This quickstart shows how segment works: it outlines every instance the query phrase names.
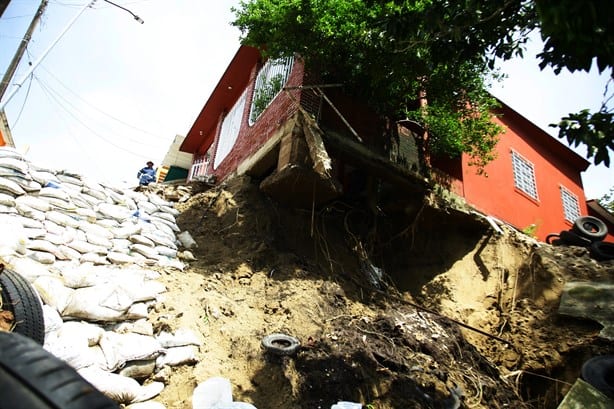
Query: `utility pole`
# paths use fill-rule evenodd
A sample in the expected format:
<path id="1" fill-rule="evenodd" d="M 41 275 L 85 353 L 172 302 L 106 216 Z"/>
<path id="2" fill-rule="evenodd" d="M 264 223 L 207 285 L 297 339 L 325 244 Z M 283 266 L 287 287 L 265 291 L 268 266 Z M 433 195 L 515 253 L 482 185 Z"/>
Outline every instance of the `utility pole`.
<path id="1" fill-rule="evenodd" d="M 5 93 L 21 59 L 32 37 L 33 32 L 41 18 L 48 4 L 48 0 L 42 0 L 30 24 L 26 33 L 21 41 L 16 53 L 10 63 L 0 83 L 0 101 Z"/>
<path id="2" fill-rule="evenodd" d="M 35 29 L 47 6 L 49 0 L 42 0 L 23 38 L 0 83 L 0 101 L 5 93 L 24 53 Z M 7 118 L 4 109 L 0 109 L 0 136 L 5 145 L 15 147 L 15 144 L 11 134 Z"/>

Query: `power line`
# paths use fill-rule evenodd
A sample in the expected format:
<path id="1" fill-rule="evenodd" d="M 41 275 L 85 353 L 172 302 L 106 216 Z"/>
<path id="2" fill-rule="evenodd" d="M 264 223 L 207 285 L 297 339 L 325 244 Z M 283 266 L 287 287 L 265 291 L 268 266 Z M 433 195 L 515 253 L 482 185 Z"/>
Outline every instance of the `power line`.
<path id="1" fill-rule="evenodd" d="M 89 102 L 80 96 L 63 83 L 60 79 L 47 69 L 41 64 L 41 68 L 53 78 L 62 87 L 81 101 L 90 107 L 104 115 L 128 127 L 143 133 L 160 139 L 168 142 L 168 138 L 161 135 L 155 134 L 143 129 L 130 124 L 106 112 L 94 105 Z"/>
<path id="2" fill-rule="evenodd" d="M 57 112 L 58 116 L 62 122 L 66 131 L 74 142 L 85 156 L 87 156 L 90 164 L 94 164 L 94 167 L 97 172 L 101 173 L 101 169 L 98 165 L 96 160 L 89 155 L 88 151 L 82 144 L 79 138 L 74 135 L 71 129 L 66 120 L 62 114 L 58 109 L 58 105 L 54 104 L 50 96 L 44 88 L 41 88 L 43 92 L 48 100 L 53 110 Z"/>
<path id="3" fill-rule="evenodd" d="M 30 91 L 33 80 L 33 74 L 29 77 L 29 81 L 26 92 L 23 102 L 16 119 L 14 121 L 10 128 L 14 128 L 18 122 L 22 114 L 26 104 Z"/>
<path id="4" fill-rule="evenodd" d="M 41 81 L 39 77 L 35 76 L 34 77 L 40 85 L 56 103 L 62 109 L 76 121 L 93 134 L 108 144 L 120 150 L 133 155 L 144 159 L 148 159 L 148 157 L 136 152 L 131 151 L 120 145 L 119 145 L 100 134 L 85 123 L 72 112 L 64 106 L 62 102 L 54 95 L 50 88 L 49 88 Z"/>

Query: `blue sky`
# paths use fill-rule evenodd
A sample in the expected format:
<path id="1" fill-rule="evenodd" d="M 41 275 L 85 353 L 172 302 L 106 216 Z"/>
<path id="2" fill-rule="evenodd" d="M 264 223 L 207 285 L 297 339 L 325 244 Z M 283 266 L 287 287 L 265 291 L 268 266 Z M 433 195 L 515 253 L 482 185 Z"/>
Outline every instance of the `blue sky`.
<path id="1" fill-rule="evenodd" d="M 99 0 L 80 16 L 34 72 L 34 79 L 27 78 L 19 91 L 6 108 L 16 145 L 36 164 L 72 170 L 102 180 L 136 182 L 136 172 L 149 159 L 159 164 L 176 134 L 185 135 L 239 46 L 239 31 L 230 25 L 233 18 L 230 8 L 239 4 L 237 0 L 115 0 L 145 20 L 144 24 L 137 23 L 129 13 Z M 510 77 L 492 88 L 493 94 L 554 136 L 556 130 L 546 126 L 568 113 L 599 106 L 607 77 L 593 73 L 555 76 L 549 71 L 540 72 L 535 61 L 527 59 L 505 63 L 501 67 Z M 29 67 L 57 37 L 86 2 L 74 0 L 50 0 L 45 16 L 36 31 L 14 81 L 21 82 Z M 40 1 L 36 0 L 12 0 L 0 22 L 0 72 L 4 72 Z M 588 199 L 600 197 L 614 184 L 614 170 L 603 167 L 592 167 L 582 175 Z"/>

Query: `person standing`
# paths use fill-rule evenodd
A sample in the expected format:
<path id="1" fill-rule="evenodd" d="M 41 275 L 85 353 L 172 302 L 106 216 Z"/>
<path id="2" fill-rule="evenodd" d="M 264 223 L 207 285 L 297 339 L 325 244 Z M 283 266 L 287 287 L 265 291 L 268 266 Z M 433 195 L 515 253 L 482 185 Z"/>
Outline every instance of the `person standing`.
<path id="1" fill-rule="evenodd" d="M 154 163 L 148 160 L 145 167 L 138 171 L 137 177 L 139 180 L 139 186 L 146 186 L 155 181 L 156 175 L 156 169 L 153 168 Z"/>

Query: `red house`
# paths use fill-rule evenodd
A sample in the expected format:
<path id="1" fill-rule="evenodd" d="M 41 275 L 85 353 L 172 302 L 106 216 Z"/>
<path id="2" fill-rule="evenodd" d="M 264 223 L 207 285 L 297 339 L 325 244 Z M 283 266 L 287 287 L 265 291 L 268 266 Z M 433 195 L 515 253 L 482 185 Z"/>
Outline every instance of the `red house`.
<path id="1" fill-rule="evenodd" d="M 306 73 L 300 58 L 263 61 L 257 49 L 241 46 L 186 136 L 179 150 L 194 154 L 194 161 L 188 179 L 211 178 L 221 181 L 235 174 L 247 174 L 262 178 L 261 188 L 276 197 L 284 197 L 291 202 L 310 201 L 323 202 L 352 191 L 361 184 L 368 187 L 370 174 L 386 181 L 409 196 L 428 191 L 429 185 L 419 173 L 416 145 L 411 132 L 400 123 L 392 123 L 376 115 L 364 105 L 343 96 L 336 84 L 320 84 L 316 78 Z M 468 157 L 436 161 L 432 164 L 447 174 L 448 188 L 477 210 L 506 222 L 521 230 L 528 229 L 542 240 L 550 233 L 569 229 L 577 216 L 588 214 L 580 173 L 588 167 L 588 162 L 507 106 L 502 105 L 500 116 L 493 119 L 506 129 L 497 147 L 497 158 L 485 168 L 486 176 L 477 174 L 475 167 L 468 166 Z M 387 126 L 398 127 L 398 138 L 393 144 L 380 133 Z"/>

